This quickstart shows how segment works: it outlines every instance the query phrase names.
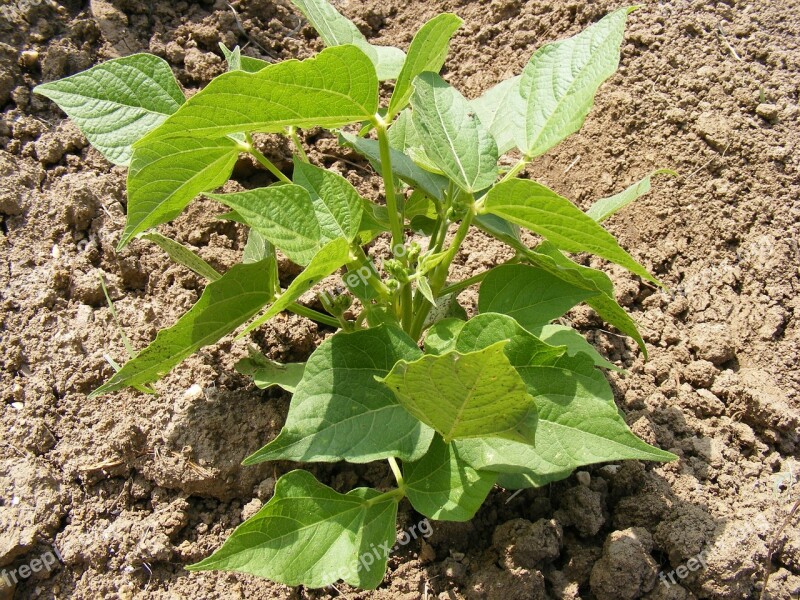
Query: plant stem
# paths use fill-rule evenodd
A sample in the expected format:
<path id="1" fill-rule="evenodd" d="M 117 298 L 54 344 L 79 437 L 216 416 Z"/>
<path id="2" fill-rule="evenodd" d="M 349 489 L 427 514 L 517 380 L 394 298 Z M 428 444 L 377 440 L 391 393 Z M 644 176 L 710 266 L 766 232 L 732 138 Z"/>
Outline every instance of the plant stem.
<path id="1" fill-rule="evenodd" d="M 405 264 L 405 253 L 398 250 L 404 245 L 403 220 L 403 209 L 398 204 L 392 168 L 391 153 L 387 132 L 387 123 L 378 114 L 373 118 L 379 141 L 382 174 L 384 182 L 386 202 L 392 235 L 392 253 Z"/>
<path id="2" fill-rule="evenodd" d="M 250 135 L 246 133 L 247 150 L 257 161 L 279 180 L 285 183 L 292 183 L 292 181 L 284 174 L 262 153 L 256 148 Z"/>
<path id="3" fill-rule="evenodd" d="M 295 302 L 288 306 L 287 310 L 292 313 L 338 329 L 342 328 L 342 324 L 335 318 Z"/>
<path id="4" fill-rule="evenodd" d="M 366 501 L 366 506 L 372 506 L 379 503 L 383 502 L 389 499 L 397 498 L 398 503 L 405 495 L 405 491 L 399 488 L 394 488 L 394 489 L 374 497 Z"/>
<path id="5" fill-rule="evenodd" d="M 398 484 L 398 488 L 403 491 L 405 487 L 404 479 L 402 475 L 402 472 L 398 464 L 396 459 L 393 457 L 389 457 L 388 462 Z"/>
<path id="6" fill-rule="evenodd" d="M 308 163 L 310 162 L 302 144 L 298 135 L 296 127 L 291 126 L 288 128 L 289 136 L 293 143 L 295 150 L 297 154 L 303 162 Z"/>
<path id="7" fill-rule="evenodd" d="M 523 170 L 532 159 L 525 154 L 505 175 L 499 182 L 502 183 L 508 180 L 513 178 Z"/>

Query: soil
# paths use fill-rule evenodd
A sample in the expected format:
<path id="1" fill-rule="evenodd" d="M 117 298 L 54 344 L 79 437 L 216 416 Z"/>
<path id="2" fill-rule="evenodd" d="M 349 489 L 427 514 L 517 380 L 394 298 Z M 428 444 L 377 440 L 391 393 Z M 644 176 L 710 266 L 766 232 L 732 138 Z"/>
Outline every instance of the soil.
<path id="1" fill-rule="evenodd" d="M 232 368 L 248 344 L 228 340 L 189 359 L 158 384 L 158 397 L 128 391 L 93 399 L 86 396 L 113 372 L 107 358 L 126 360 L 122 330 L 139 349 L 195 302 L 205 283 L 143 240 L 115 253 L 125 214 L 125 171 L 106 162 L 51 103 L 30 93 L 36 84 L 66 76 L 113 57 L 147 50 L 167 59 L 188 91 L 196 90 L 225 69 L 216 43 L 247 45 L 246 53 L 273 61 L 308 56 L 322 48 L 315 34 L 284 1 L 253 0 L 182 2 L 151 0 L 15 0 L 0 7 L 0 303 L 0 576 L 57 550 L 59 563 L 9 587 L 0 577 L 0 599 L 67 598 L 569 598 L 678 600 L 758 598 L 768 562 L 772 572 L 764 598 L 800 598 L 800 517 L 788 514 L 800 494 L 800 315 L 799 274 L 800 167 L 800 2 L 760 0 L 652 2 L 631 15 L 618 74 L 602 87 L 584 129 L 528 168 L 528 174 L 585 207 L 660 167 L 676 168 L 680 177 L 658 177 L 653 192 L 608 221 L 609 228 L 668 288 L 661 291 L 609 266 L 622 302 L 639 322 L 651 356 L 647 363 L 631 342 L 604 327 L 589 309 L 575 309 L 568 318 L 626 374 L 608 374 L 630 427 L 649 442 L 676 453 L 681 460 L 660 466 L 635 462 L 593 466 L 548 487 L 514 494 L 497 488 L 470 523 L 433 523 L 433 534 L 400 548 L 380 589 L 366 594 L 341 585 L 323 590 L 291 589 L 242 574 L 189 574 L 183 567 L 209 554 L 239 523 L 270 498 L 276 478 L 295 466 L 281 463 L 241 468 L 240 459 L 275 436 L 287 414 L 288 395 L 258 390 Z M 444 76 L 472 97 L 519 70 L 539 45 L 576 33 L 618 5 L 609 1 L 533 0 L 442 1 L 350 0 L 337 3 L 373 42 L 406 46 L 421 23 L 444 9 L 458 13 L 466 22 L 455 38 Z M 210 201 L 197 201 L 163 232 L 193 246 L 220 270 L 235 264 L 244 245 L 243 231 L 212 217 L 222 211 Z M 257 334 L 255 342 L 277 360 L 303 360 L 330 331 L 297 316 L 281 316 Z M 356 155 L 338 149 L 329 134 L 304 132 L 314 159 L 343 173 L 366 194 L 378 190 Z M 317 478 L 339 490 L 389 484 L 384 466 L 310 465 Z M 453 276 L 468 276 L 498 262 L 506 251 L 486 238 L 475 235 L 458 256 Z M 265 137 L 264 149 L 276 162 L 287 166 L 287 145 Z M 413 527 L 422 518 L 404 503 L 397 531 Z M 246 185 L 263 176 L 243 162 L 236 175 Z M 120 326 L 104 302 L 101 276 L 115 304 Z"/>

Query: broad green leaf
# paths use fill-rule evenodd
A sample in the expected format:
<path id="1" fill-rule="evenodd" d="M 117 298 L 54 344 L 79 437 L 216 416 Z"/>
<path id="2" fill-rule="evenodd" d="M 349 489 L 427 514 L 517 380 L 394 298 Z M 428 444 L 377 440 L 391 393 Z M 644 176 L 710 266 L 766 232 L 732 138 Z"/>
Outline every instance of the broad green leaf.
<path id="1" fill-rule="evenodd" d="M 602 292 L 587 299 L 586 303 L 605 321 L 635 340 L 646 360 L 648 355 L 646 347 L 635 322 L 618 303 L 614 296 L 613 284 L 608 276 L 601 271 L 580 265 L 571 260 L 550 243 L 542 243 L 533 251 L 529 251 L 526 255 L 533 263 L 577 286 L 582 286 Z"/>
<path id="2" fill-rule="evenodd" d="M 324 243 L 341 236 L 351 243 L 359 233 L 363 209 L 363 200 L 353 186 L 341 176 L 331 171 L 298 160 L 294 166 L 293 181 L 307 190 L 311 196 Z"/>
<path id="3" fill-rule="evenodd" d="M 502 435 L 520 439 L 532 439 L 532 432 L 528 426 L 531 415 L 535 415 L 535 407 L 521 380 L 504 353 L 504 341 L 475 352 L 469 353 L 449 352 L 443 355 L 426 355 L 413 362 L 399 361 L 382 381 L 394 391 L 400 403 L 414 416 L 440 433 L 447 443 L 456 438 Z"/>
<path id="4" fill-rule="evenodd" d="M 166 60 L 150 54 L 136 54 L 131 56 L 107 61 L 88 70 L 60 80 L 43 84 L 34 88 L 34 92 L 53 100 L 75 123 L 91 144 L 106 158 L 114 164 L 126 166 L 130 164 L 133 144 L 163 123 L 168 116 L 176 112 L 186 100 Z"/>
<path id="5" fill-rule="evenodd" d="M 489 471 L 477 471 L 461 460 L 455 445 L 445 443 L 440 436 L 436 435 L 427 453 L 419 461 L 403 463 L 403 474 L 406 494 L 414 509 L 428 518 L 450 521 L 467 521 L 471 519 L 483 503 L 497 478 L 497 474 Z"/>
<path id="6" fill-rule="evenodd" d="M 191 571 L 214 570 L 234 571 L 252 574 L 291 586 L 304 585 L 310 588 L 320 588 L 342 579 L 354 587 L 372 589 L 380 584 L 385 574 L 387 559 L 395 541 L 397 496 L 382 496 L 374 489 L 360 488 L 341 494 L 315 480 L 309 472 L 296 470 L 288 473 L 278 480 L 273 497 L 252 517 L 239 526 L 213 555 L 189 567 Z"/>
<path id="7" fill-rule="evenodd" d="M 271 360 L 259 352 L 251 351 L 249 357 L 239 360 L 234 367 L 239 373 L 253 377 L 255 385 L 262 390 L 274 386 L 278 386 L 290 393 L 294 393 L 303 376 L 305 368 L 305 363 L 292 363 L 284 364 Z"/>
<path id="8" fill-rule="evenodd" d="M 423 331 L 443 319 L 454 318 L 465 321 L 468 317 L 465 310 L 458 301 L 458 293 L 451 293 L 436 298 L 436 305 L 431 308 L 424 322 Z"/>
<path id="9" fill-rule="evenodd" d="M 369 282 L 372 278 L 381 279 L 373 262 L 368 257 L 355 263 L 350 264 L 343 280 L 348 290 L 355 296 L 364 302 L 368 303 L 380 297 L 379 293 L 375 290 Z"/>
<path id="10" fill-rule="evenodd" d="M 212 139 L 199 139 L 183 137 L 151 142 L 135 149 L 127 179 L 128 197 L 128 212 L 126 226 L 116 250 L 121 250 L 134 236 L 146 230 L 171 220 L 178 216 L 193 198 L 200 194 L 214 189 L 224 184 L 229 178 L 241 148 L 236 142 L 228 138 Z"/>
<path id="11" fill-rule="evenodd" d="M 344 239 L 340 238 L 332 241 L 322 248 L 303 271 L 296 277 L 285 291 L 274 302 L 265 313 L 248 326 L 237 338 L 241 338 L 262 325 L 274 316 L 287 308 L 296 300 L 320 281 L 330 275 L 350 261 L 350 254 L 349 245 Z"/>
<path id="12" fill-rule="evenodd" d="M 412 95 L 412 83 L 417 76 L 426 71 L 438 73 L 444 64 L 448 51 L 450 38 L 463 22 L 458 16 L 450 13 L 443 13 L 430 20 L 421 27 L 414 37 L 409 48 L 407 57 L 396 82 L 388 108 L 388 114 L 390 119 L 407 105 Z"/>
<path id="13" fill-rule="evenodd" d="M 292 399 L 285 425 L 276 439 L 246 459 L 245 465 L 268 460 L 289 460 L 313 462 L 332 462 L 342 460 L 357 463 L 364 463 L 395 456 L 405 460 L 416 460 L 424 455 L 433 437 L 433 431 L 413 417 L 398 403 L 391 390 L 375 378 L 386 376 L 398 360 L 414 360 L 422 354 L 413 340 L 397 327 L 381 326 L 350 333 L 339 332 L 321 344 L 308 360 L 303 378 Z"/>
<path id="14" fill-rule="evenodd" d="M 274 248 L 268 240 L 256 230 L 251 228 L 248 232 L 247 240 L 243 251 L 242 262 L 247 263 L 258 262 L 275 256 L 275 252 Z"/>
<path id="15" fill-rule="evenodd" d="M 521 265 L 503 265 L 491 270 L 480 286 L 478 309 L 482 313 L 491 312 L 505 314 L 511 316 L 523 327 L 529 330 L 544 325 L 566 313 L 569 309 L 595 294 L 582 288 L 574 286 L 540 268 Z"/>
<path id="16" fill-rule="evenodd" d="M 446 353 L 455 349 L 455 344 L 459 334 L 466 322 L 455 318 L 447 318 L 437 322 L 431 326 L 426 335 L 424 345 L 426 354 L 435 355 L 441 355 Z"/>
<path id="17" fill-rule="evenodd" d="M 155 340 L 134 358 L 130 360 L 105 384 L 93 392 L 93 397 L 128 386 L 140 385 L 156 381 L 189 356 L 202 347 L 214 343 L 249 319 L 271 299 L 274 284 L 260 262 L 248 265 L 240 264 L 233 267 L 220 278 L 206 287 L 197 303 L 172 326 L 159 332 Z"/>
<path id="18" fill-rule="evenodd" d="M 364 36 L 352 22 L 337 11 L 333 5 L 326 0 L 292 0 L 293 4 L 300 10 L 319 34 L 326 46 L 331 47 L 352 44 L 362 50 L 371 60 L 381 81 L 397 78 L 405 60 L 405 54 L 400 48 L 370 45 Z"/>
<path id="19" fill-rule="evenodd" d="M 650 192 L 651 188 L 651 180 L 653 176 L 660 174 L 666 174 L 677 176 L 677 172 L 667 169 L 661 169 L 652 172 L 650 175 L 635 183 L 616 195 L 598 200 L 586 211 L 586 215 L 598 222 L 602 222 L 638 198 Z"/>
<path id="20" fill-rule="evenodd" d="M 522 242 L 520 238 L 520 231 L 518 226 L 502 218 L 492 214 L 480 214 L 475 217 L 474 222 L 476 226 L 485 232 L 499 240 L 509 245 L 516 250 L 523 254 L 530 251 Z"/>
<path id="21" fill-rule="evenodd" d="M 488 437 L 454 441 L 461 457 L 474 468 L 514 474 L 520 473 L 549 478 L 584 465 L 613 460 L 631 459 L 665 461 L 674 459 L 673 455 L 648 445 L 630 431 L 615 405 L 611 388 L 602 373 L 594 367 L 591 358 L 584 354 L 554 356 L 545 352 L 525 352 L 525 344 L 519 343 L 513 352 L 508 352 L 510 361 L 524 381 L 536 404 L 538 415 L 535 444 L 525 444 L 512 440 Z M 495 343 L 496 336 L 489 336 L 481 343 Z M 468 331 L 466 326 L 460 335 L 456 348 Z M 473 349 L 476 343 L 471 340 L 468 346 Z"/>
<path id="22" fill-rule="evenodd" d="M 411 101 L 413 107 L 412 120 L 426 154 L 440 170 L 467 192 L 474 193 L 492 185 L 497 177 L 498 150 L 495 142 L 473 111 L 468 101 L 456 90 L 435 73 L 426 72 L 414 79 L 414 90 Z"/>
<path id="23" fill-rule="evenodd" d="M 242 192 L 226 194 L 205 194 L 210 198 L 218 201 L 233 209 L 241 220 L 286 254 L 289 259 L 300 265 L 307 266 L 331 237 L 323 235 L 312 200 L 307 190 L 300 185 L 288 184 L 258 188 Z"/>
<path id="24" fill-rule="evenodd" d="M 512 179 L 497 185 L 491 189 L 484 199 L 484 210 L 528 229 L 542 236 L 560 249 L 571 252 L 589 252 L 616 263 L 647 280 L 660 285 L 658 281 L 654 278 L 619 245 L 613 236 L 569 201 L 542 185 L 530 180 Z"/>
<path id="25" fill-rule="evenodd" d="M 521 98 L 520 113 L 515 123 L 515 138 L 517 147 L 529 158 L 541 155 L 571 134 L 579 130 L 591 108 L 599 86 L 617 70 L 626 19 L 632 8 L 622 8 L 608 15 L 582 32 L 568 39 L 549 44 L 539 49 L 532 57 L 522 72 L 519 88 Z"/>
<path id="26" fill-rule="evenodd" d="M 156 232 L 153 232 L 142 235 L 141 237 L 156 244 L 167 253 L 171 260 L 188 268 L 197 274 L 211 281 L 217 281 L 221 276 L 210 264 L 188 248 L 181 244 Z"/>
<path id="27" fill-rule="evenodd" d="M 501 82 L 488 90 L 480 97 L 472 101 L 471 104 L 481 121 L 494 138 L 498 147 L 498 152 L 501 156 L 515 147 L 515 125 L 522 101 L 519 90 L 521 76 L 516 76 Z"/>
<path id="28" fill-rule="evenodd" d="M 221 41 L 219 45 L 228 64 L 229 71 L 241 70 L 252 73 L 257 72 L 271 64 L 266 61 L 242 55 L 238 45 L 233 50 L 229 50 Z"/>
<path id="29" fill-rule="evenodd" d="M 438 200 L 442 200 L 448 188 L 448 180 L 444 177 L 429 172 L 419 167 L 405 154 L 392 148 L 390 151 L 393 173 L 413 187 L 422 189 L 430 196 Z M 378 141 L 359 137 L 340 131 L 341 138 L 358 152 L 367 158 L 379 174 L 382 174 L 379 145 Z"/>
<path id="30" fill-rule="evenodd" d="M 595 366 L 620 371 L 621 369 L 606 359 L 577 331 L 571 327 L 563 325 L 553 324 L 549 324 L 529 331 L 546 343 L 555 346 L 566 346 L 568 355 L 575 356 L 579 351 L 591 357 Z"/>
<path id="31" fill-rule="evenodd" d="M 282 133 L 287 126 L 332 128 L 369 119 L 376 113 L 378 105 L 378 80 L 369 58 L 355 46 L 346 45 L 326 49 L 314 57 L 302 61 L 290 60 L 272 64 L 258 72 L 230 71 L 215 78 L 201 91 L 188 100 L 181 108 L 140 143 L 184 135 L 189 131 L 193 137 L 219 137 L 241 132 L 265 132 Z"/>

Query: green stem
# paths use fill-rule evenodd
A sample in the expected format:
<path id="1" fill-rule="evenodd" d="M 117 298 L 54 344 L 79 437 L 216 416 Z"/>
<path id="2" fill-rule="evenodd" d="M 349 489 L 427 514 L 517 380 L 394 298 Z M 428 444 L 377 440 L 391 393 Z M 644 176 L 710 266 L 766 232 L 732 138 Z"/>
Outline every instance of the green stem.
<path id="1" fill-rule="evenodd" d="M 487 270 L 461 281 L 445 287 L 440 291 L 440 295 L 443 296 L 454 293 L 458 293 L 470 286 L 481 282 L 493 269 L 487 269 Z M 520 257 L 516 255 L 498 266 L 520 263 Z"/>
<path id="2" fill-rule="evenodd" d="M 404 245 L 403 220 L 403 209 L 398 204 L 392 167 L 391 152 L 387 132 L 387 124 L 379 115 L 375 115 L 373 122 L 376 128 L 380 148 L 381 168 L 384 183 L 386 202 L 392 235 L 392 253 L 405 264 L 405 253 L 397 251 Z"/>
<path id="3" fill-rule="evenodd" d="M 292 181 L 284 174 L 262 153 L 256 148 L 250 135 L 246 133 L 247 151 L 263 166 L 279 180 L 285 183 L 292 183 Z"/>
<path id="4" fill-rule="evenodd" d="M 342 328 L 342 324 L 334 317 L 327 315 L 310 308 L 297 303 L 293 303 L 286 309 L 290 312 L 299 316 L 305 317 L 314 321 L 337 328 Z"/>
<path id="5" fill-rule="evenodd" d="M 398 484 L 398 488 L 401 490 L 404 490 L 405 484 L 401 469 L 400 468 L 395 457 L 389 457 L 388 462 Z"/>
<path id="6" fill-rule="evenodd" d="M 532 159 L 525 154 L 505 175 L 500 181 L 500 184 L 508 180 L 513 178 L 523 170 Z"/>
<path id="7" fill-rule="evenodd" d="M 369 506 L 373 506 L 387 500 L 396 498 L 398 503 L 405 495 L 405 490 L 398 488 L 394 488 L 394 489 L 379 495 L 367 500 L 366 505 Z"/>
<path id="8" fill-rule="evenodd" d="M 298 135 L 296 127 L 292 126 L 288 127 L 289 136 L 294 144 L 295 150 L 297 154 L 303 162 L 308 163 L 310 162 Z"/>
<path id="9" fill-rule="evenodd" d="M 379 295 L 384 302 L 390 300 L 392 296 L 392 292 L 380 278 L 376 276 L 369 276 L 366 281 Z M 369 259 L 361 246 L 353 242 L 351 249 L 356 253 L 357 257 L 354 261 L 350 262 L 347 266 L 350 271 L 358 271 L 362 264 L 369 262 Z"/>

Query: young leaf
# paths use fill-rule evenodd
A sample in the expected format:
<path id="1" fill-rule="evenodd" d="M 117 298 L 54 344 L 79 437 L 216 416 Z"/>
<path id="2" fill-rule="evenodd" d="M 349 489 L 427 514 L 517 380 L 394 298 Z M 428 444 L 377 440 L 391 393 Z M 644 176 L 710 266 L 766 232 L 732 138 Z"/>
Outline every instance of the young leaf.
<path id="1" fill-rule="evenodd" d="M 241 148 L 236 142 L 228 138 L 214 139 L 199 139 L 183 137 L 151 142 L 135 149 L 128 174 L 128 213 L 125 228 L 117 247 L 118 251 L 125 247 L 130 240 L 141 232 L 171 220 L 178 216 L 193 198 L 199 194 L 223 185 L 228 180 Z"/>
<path id="2" fill-rule="evenodd" d="M 131 162 L 133 144 L 160 125 L 184 103 L 185 98 L 167 62 L 151 54 L 136 54 L 131 56 L 107 61 L 88 70 L 60 80 L 43 84 L 34 88 L 34 92 L 52 99 L 75 123 L 91 144 L 106 158 L 114 164 L 126 166 Z"/>
<path id="3" fill-rule="evenodd" d="M 261 263 L 235 265 L 218 280 L 211 283 L 206 287 L 197 303 L 172 326 L 159 332 L 155 340 L 135 357 L 127 362 L 111 379 L 91 395 L 95 396 L 129 386 L 140 385 L 156 381 L 201 347 L 214 343 L 249 319 L 272 298 L 273 283 L 267 275 Z"/>
<path id="4" fill-rule="evenodd" d="M 571 252 L 590 252 L 620 265 L 647 280 L 660 285 L 658 281 L 654 278 L 619 245 L 612 235 L 570 202 L 544 186 L 533 181 L 518 179 L 512 179 L 494 186 L 486 196 L 484 202 L 484 210 L 524 227 L 542 236 L 560 249 Z"/>
<path id="5" fill-rule="evenodd" d="M 249 357 L 240 360 L 235 364 L 235 368 L 239 373 L 253 377 L 255 385 L 262 390 L 274 386 L 278 386 L 290 393 L 294 393 L 303 376 L 305 368 L 305 363 L 293 363 L 283 364 L 271 360 L 259 352 L 251 351 Z"/>
<path id="6" fill-rule="evenodd" d="M 407 56 L 396 82 L 388 108 L 389 120 L 407 105 L 412 95 L 412 83 L 417 76 L 426 71 L 438 73 L 444 64 L 448 50 L 450 38 L 463 22 L 458 16 L 450 13 L 444 13 L 435 17 L 423 25 L 414 37 L 409 48 Z"/>
<path id="7" fill-rule="evenodd" d="M 369 119 L 376 113 L 378 105 L 378 80 L 369 58 L 355 46 L 345 45 L 326 49 L 314 57 L 302 61 L 290 60 L 273 64 L 255 73 L 232 71 L 216 77 L 201 91 L 188 100 L 181 108 L 140 143 L 148 143 L 154 140 L 186 135 L 218 138 L 241 132 L 283 132 L 287 126 L 332 128 Z"/>
<path id="8" fill-rule="evenodd" d="M 230 71 L 241 70 L 251 73 L 257 72 L 270 65 L 270 63 L 266 61 L 242 55 L 238 45 L 231 52 L 221 41 L 219 45 L 227 62 Z"/>
<path id="9" fill-rule="evenodd" d="M 652 172 L 650 175 L 635 183 L 616 195 L 598 200 L 586 211 L 586 215 L 598 222 L 602 222 L 638 198 L 650 192 L 651 188 L 651 180 L 653 176 L 660 174 L 667 174 L 677 176 L 677 172 L 667 169 L 661 169 Z"/>
<path id="10" fill-rule="evenodd" d="M 577 353 L 581 352 L 587 355 L 592 359 L 595 366 L 609 369 L 617 371 L 621 371 L 621 369 L 606 359 L 577 331 L 571 327 L 557 324 L 549 324 L 541 327 L 529 330 L 544 342 L 554 346 L 565 346 L 569 355 L 574 357 Z"/>
<path id="11" fill-rule="evenodd" d="M 249 325 L 245 329 L 237 338 L 238 340 L 265 323 L 274 316 L 287 308 L 296 300 L 320 281 L 340 268 L 350 261 L 350 255 L 349 244 L 343 239 L 339 238 L 332 241 L 322 248 L 303 271 L 296 277 L 285 291 L 275 301 L 264 314 Z"/>
<path id="12" fill-rule="evenodd" d="M 306 189 L 298 185 L 287 184 L 258 188 L 242 192 L 223 194 L 205 194 L 210 198 L 218 201 L 233 209 L 241 220 L 286 254 L 289 259 L 302 266 L 308 265 L 331 236 L 323 236 L 310 195 Z"/>
<path id="13" fill-rule="evenodd" d="M 544 46 L 534 54 L 524 69 L 520 80 L 521 110 L 519 118 L 515 123 L 516 145 L 528 158 L 541 155 L 571 134 L 579 130 L 592 106 L 596 92 L 600 85 L 617 70 L 626 19 L 632 8 L 622 8 L 608 15 L 593 25 L 573 37 Z"/>
<path id="14" fill-rule="evenodd" d="M 404 463 L 403 468 L 406 495 L 416 511 L 432 519 L 450 521 L 467 521 L 471 519 L 485 500 L 497 477 L 497 473 L 486 471 L 477 471 L 461 460 L 456 447 L 452 444 L 446 444 L 439 435 L 435 435 L 428 452 L 418 461 Z"/>
<path id="15" fill-rule="evenodd" d="M 505 314 L 511 316 L 524 328 L 530 330 L 548 323 L 554 319 L 559 318 L 574 306 L 594 295 L 596 293 L 572 285 L 542 269 L 526 265 L 503 265 L 491 270 L 480 286 L 478 307 L 481 313 L 491 312 Z"/>
<path id="16" fill-rule="evenodd" d="M 530 415 L 535 414 L 535 407 L 521 380 L 504 353 L 505 341 L 475 352 L 464 354 L 452 352 L 439 356 L 426 355 L 413 362 L 399 361 L 382 381 L 394 391 L 400 403 L 414 416 L 440 433 L 447 443 L 456 438 L 502 435 L 519 439 L 532 440 L 533 433 L 528 427 Z"/>
<path id="17" fill-rule="evenodd" d="M 293 179 L 295 183 L 305 188 L 311 196 L 318 222 L 325 242 L 341 236 L 351 243 L 358 235 L 361 223 L 363 208 L 363 200 L 353 186 L 341 176 L 331 171 L 298 160 L 294 168 Z"/>
<path id="18" fill-rule="evenodd" d="M 371 59 L 377 72 L 378 78 L 382 81 L 396 78 L 400 72 L 405 59 L 405 54 L 399 48 L 383 46 L 376 46 L 369 44 L 364 36 L 352 22 L 337 11 L 332 4 L 324 0 L 292 0 L 293 4 L 301 11 L 319 34 L 326 46 L 333 47 L 347 44 L 351 44 L 358 47 Z"/>
<path id="19" fill-rule="evenodd" d="M 470 102 L 473 108 L 486 128 L 494 138 L 498 147 L 498 152 L 501 156 L 515 147 L 515 127 L 520 109 L 521 99 L 519 88 L 521 76 L 517 76 L 503 81 L 489 89 L 480 97 Z"/>
<path id="20" fill-rule="evenodd" d="M 360 488 L 341 494 L 315 480 L 309 472 L 294 470 L 281 477 L 276 484 L 274 495 L 263 508 L 239 527 L 213 555 L 189 567 L 191 571 L 214 570 L 234 571 L 252 574 L 291 586 L 304 585 L 315 589 L 334 583 L 340 579 L 355 587 L 371 590 L 380 584 L 385 574 L 387 558 L 395 540 L 395 526 L 398 501 L 396 496 L 382 496 L 374 489 Z"/>
<path id="21" fill-rule="evenodd" d="M 428 331 L 425 338 L 425 350 L 426 354 L 435 355 L 441 355 L 454 350 L 456 341 L 460 332 L 465 325 L 465 321 L 455 318 L 446 318 L 432 325 Z"/>
<path id="22" fill-rule="evenodd" d="M 308 360 L 303 378 L 292 400 L 286 422 L 277 438 L 245 460 L 245 464 L 253 464 L 267 460 L 284 460 L 332 462 L 342 460 L 360 463 L 396 456 L 404 460 L 416 460 L 424 455 L 433 437 L 433 431 L 414 418 L 399 404 L 390 389 L 375 379 L 386 375 L 398 360 L 414 360 L 422 354 L 412 339 L 397 327 L 382 326 L 349 333 L 339 332 L 321 344 Z"/>
<path id="23" fill-rule="evenodd" d="M 426 154 L 445 174 L 467 192 L 474 193 L 492 185 L 497 177 L 498 150 L 493 139 L 472 110 L 468 101 L 437 74 L 428 72 L 418 76 L 414 81 L 412 121 L 421 141 Z"/>
<path id="24" fill-rule="evenodd" d="M 141 237 L 156 244 L 167 253 L 171 260 L 188 268 L 194 272 L 212 282 L 217 280 L 222 276 L 212 266 L 195 253 L 181 244 L 156 232 L 152 232 L 141 236 Z"/>

